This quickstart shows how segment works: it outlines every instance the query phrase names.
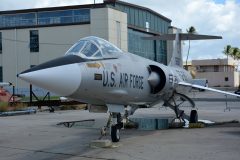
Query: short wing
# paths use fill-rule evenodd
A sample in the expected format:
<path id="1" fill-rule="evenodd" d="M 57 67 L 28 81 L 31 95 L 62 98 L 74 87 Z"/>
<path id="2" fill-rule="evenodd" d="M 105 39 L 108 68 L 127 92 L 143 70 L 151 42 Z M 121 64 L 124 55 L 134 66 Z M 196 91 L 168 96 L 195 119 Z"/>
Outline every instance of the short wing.
<path id="1" fill-rule="evenodd" d="M 215 39 L 222 39 L 222 37 L 220 36 L 205 35 L 193 34 L 183 33 L 179 33 L 179 40 L 200 40 Z M 175 40 L 175 38 L 176 34 L 161 34 L 163 35 L 148 37 L 142 37 L 142 39 L 149 40 Z"/>
<path id="2" fill-rule="evenodd" d="M 220 36 L 204 35 L 195 34 L 181 33 L 180 36 L 180 40 L 201 40 L 216 39 L 222 39 L 222 37 Z"/>
<path id="3" fill-rule="evenodd" d="M 208 90 L 211 91 L 220 93 L 234 96 L 239 97 L 240 97 L 240 95 L 224 91 L 223 91 L 216 89 L 211 88 L 202 86 L 189 83 L 184 82 L 180 82 L 177 84 L 184 86 L 191 87 L 195 88 Z"/>

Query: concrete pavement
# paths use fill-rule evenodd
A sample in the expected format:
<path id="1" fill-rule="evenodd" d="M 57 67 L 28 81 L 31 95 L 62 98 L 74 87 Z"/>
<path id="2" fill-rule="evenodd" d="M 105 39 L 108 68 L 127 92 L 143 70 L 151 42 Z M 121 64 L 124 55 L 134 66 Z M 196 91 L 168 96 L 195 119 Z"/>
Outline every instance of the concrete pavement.
<path id="1" fill-rule="evenodd" d="M 150 159 L 158 159 L 171 160 L 175 159 L 182 160 L 210 160 L 208 159 L 217 160 L 238 160 L 240 156 L 240 124 L 227 125 L 197 129 L 172 129 L 152 131 L 141 131 L 133 129 L 121 131 L 121 141 L 115 144 L 115 148 L 91 148 L 90 145 L 91 140 L 98 139 L 100 135 L 100 128 L 105 124 L 108 116 L 107 114 L 100 114 L 88 113 L 88 111 L 58 111 L 54 113 L 40 112 L 36 114 L 7 117 L 0 117 L 0 160 L 51 160 L 56 159 L 60 160 L 97 159 L 115 159 L 120 160 L 127 159 L 134 160 L 141 159 L 145 160 Z M 240 102 L 229 103 L 230 110 L 225 110 L 225 102 L 196 102 L 200 119 L 206 119 L 219 122 L 233 120 L 240 120 Z M 174 115 L 170 109 L 162 108 L 153 108 L 151 109 L 142 109 L 137 111 L 135 116 L 166 116 L 170 116 Z M 87 126 L 69 128 L 57 126 L 56 124 L 64 121 L 83 120 L 86 119 L 95 119 L 95 124 Z M 108 135 L 105 139 L 111 139 Z"/>

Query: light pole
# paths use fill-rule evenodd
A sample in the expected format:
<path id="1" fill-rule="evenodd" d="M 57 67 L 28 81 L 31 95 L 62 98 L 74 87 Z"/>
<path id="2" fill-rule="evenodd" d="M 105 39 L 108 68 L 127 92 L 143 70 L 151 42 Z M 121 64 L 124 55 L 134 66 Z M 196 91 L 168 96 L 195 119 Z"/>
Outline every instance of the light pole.
<path id="1" fill-rule="evenodd" d="M 17 44 L 17 28 L 15 28 L 15 54 L 16 58 L 15 67 L 15 75 L 19 74 L 18 73 L 18 59 Z M 15 78 L 16 76 L 15 81 L 16 86 L 15 86 L 17 89 L 17 93 L 18 91 L 18 79 L 16 75 Z"/>

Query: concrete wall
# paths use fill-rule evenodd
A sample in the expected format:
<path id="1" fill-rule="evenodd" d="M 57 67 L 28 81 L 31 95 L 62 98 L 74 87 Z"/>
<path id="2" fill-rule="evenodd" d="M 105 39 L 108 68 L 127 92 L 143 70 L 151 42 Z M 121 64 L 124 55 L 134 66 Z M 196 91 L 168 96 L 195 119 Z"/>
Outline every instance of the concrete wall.
<path id="1" fill-rule="evenodd" d="M 128 50 L 128 38 L 127 21 L 127 14 L 119 11 L 115 10 L 109 8 L 108 11 L 108 17 L 109 21 L 108 26 L 109 41 L 116 45 L 118 47 L 122 49 L 122 50 L 127 52 Z M 117 23 L 119 23 L 119 30 L 117 27 Z M 120 37 L 118 37 L 118 33 L 120 30 Z M 119 38 L 120 42 L 118 44 L 117 41 Z"/>
<path id="2" fill-rule="evenodd" d="M 206 78 L 208 81 L 209 87 L 213 87 L 217 86 L 224 87 L 238 87 L 239 85 L 239 72 L 198 72 L 196 75 L 196 79 L 202 78 Z M 228 81 L 225 81 L 225 77 L 228 77 Z"/>
<path id="3" fill-rule="evenodd" d="M 91 12 L 91 17 L 90 34 L 96 36 L 103 38 L 111 42 L 124 51 L 128 51 L 128 47 L 127 30 L 127 14 L 123 12 L 118 11 L 110 8 L 101 8 L 97 9 L 92 9 Z M 117 22 L 119 22 L 120 26 L 120 41 L 121 39 L 120 45 L 118 45 L 117 40 L 118 39 L 117 32 L 118 32 L 117 27 Z"/>
<path id="4" fill-rule="evenodd" d="M 193 60 L 192 62 L 192 66 L 196 68 L 195 72 L 196 78 L 204 78 L 208 79 L 209 83 L 209 86 L 213 87 L 214 86 L 218 86 L 225 87 L 223 86 L 238 87 L 239 85 L 239 72 L 236 71 L 235 67 L 237 63 L 237 61 L 231 58 L 227 59 L 215 59 L 197 60 Z M 225 78 L 228 77 L 228 81 L 225 81 Z"/>
<path id="5" fill-rule="evenodd" d="M 237 61 L 231 58 L 227 58 L 229 59 L 213 59 L 197 60 L 192 60 L 192 65 L 197 66 L 202 66 L 217 65 L 236 65 L 236 63 Z"/>
<path id="6" fill-rule="evenodd" d="M 235 66 L 228 66 L 226 65 L 222 66 L 218 65 L 212 66 L 214 65 L 209 66 L 203 65 L 205 66 L 200 66 L 196 67 L 196 70 L 199 72 L 232 72 L 236 71 Z"/>
<path id="7" fill-rule="evenodd" d="M 113 9 L 107 8 L 100 8 L 98 9 L 91 9 L 91 20 L 90 24 L 77 25 L 59 26 L 50 27 L 30 28 L 21 29 L 1 30 L 3 39 L 4 38 L 10 39 L 14 41 L 3 40 L 3 52 L 0 56 L 0 64 L 3 68 L 3 81 L 9 82 L 13 82 L 17 87 L 28 87 L 29 84 L 19 79 L 17 79 L 16 75 L 21 72 L 27 69 L 32 65 L 36 65 L 61 56 L 78 40 L 84 37 L 89 36 L 97 36 L 108 40 L 116 45 L 123 50 L 127 52 L 127 14 Z M 39 52 L 34 52 L 30 53 L 29 43 L 30 35 L 29 30 L 39 30 Z M 117 30 L 116 32 L 117 21 L 120 25 L 120 45 L 118 45 L 117 40 Z M 60 45 L 54 45 L 56 44 L 62 44 Z"/>

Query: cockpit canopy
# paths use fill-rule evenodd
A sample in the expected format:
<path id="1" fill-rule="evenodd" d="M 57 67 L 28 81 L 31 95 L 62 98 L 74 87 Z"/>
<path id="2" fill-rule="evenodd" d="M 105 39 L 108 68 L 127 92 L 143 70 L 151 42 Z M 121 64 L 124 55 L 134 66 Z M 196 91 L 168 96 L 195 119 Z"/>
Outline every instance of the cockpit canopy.
<path id="1" fill-rule="evenodd" d="M 122 52 L 119 48 L 105 40 L 97 37 L 91 36 L 89 37 L 88 37 L 81 39 L 68 50 L 65 55 L 77 55 L 83 58 L 90 59 L 96 59 L 111 58 L 115 58 L 119 57 L 122 53 Z"/>

